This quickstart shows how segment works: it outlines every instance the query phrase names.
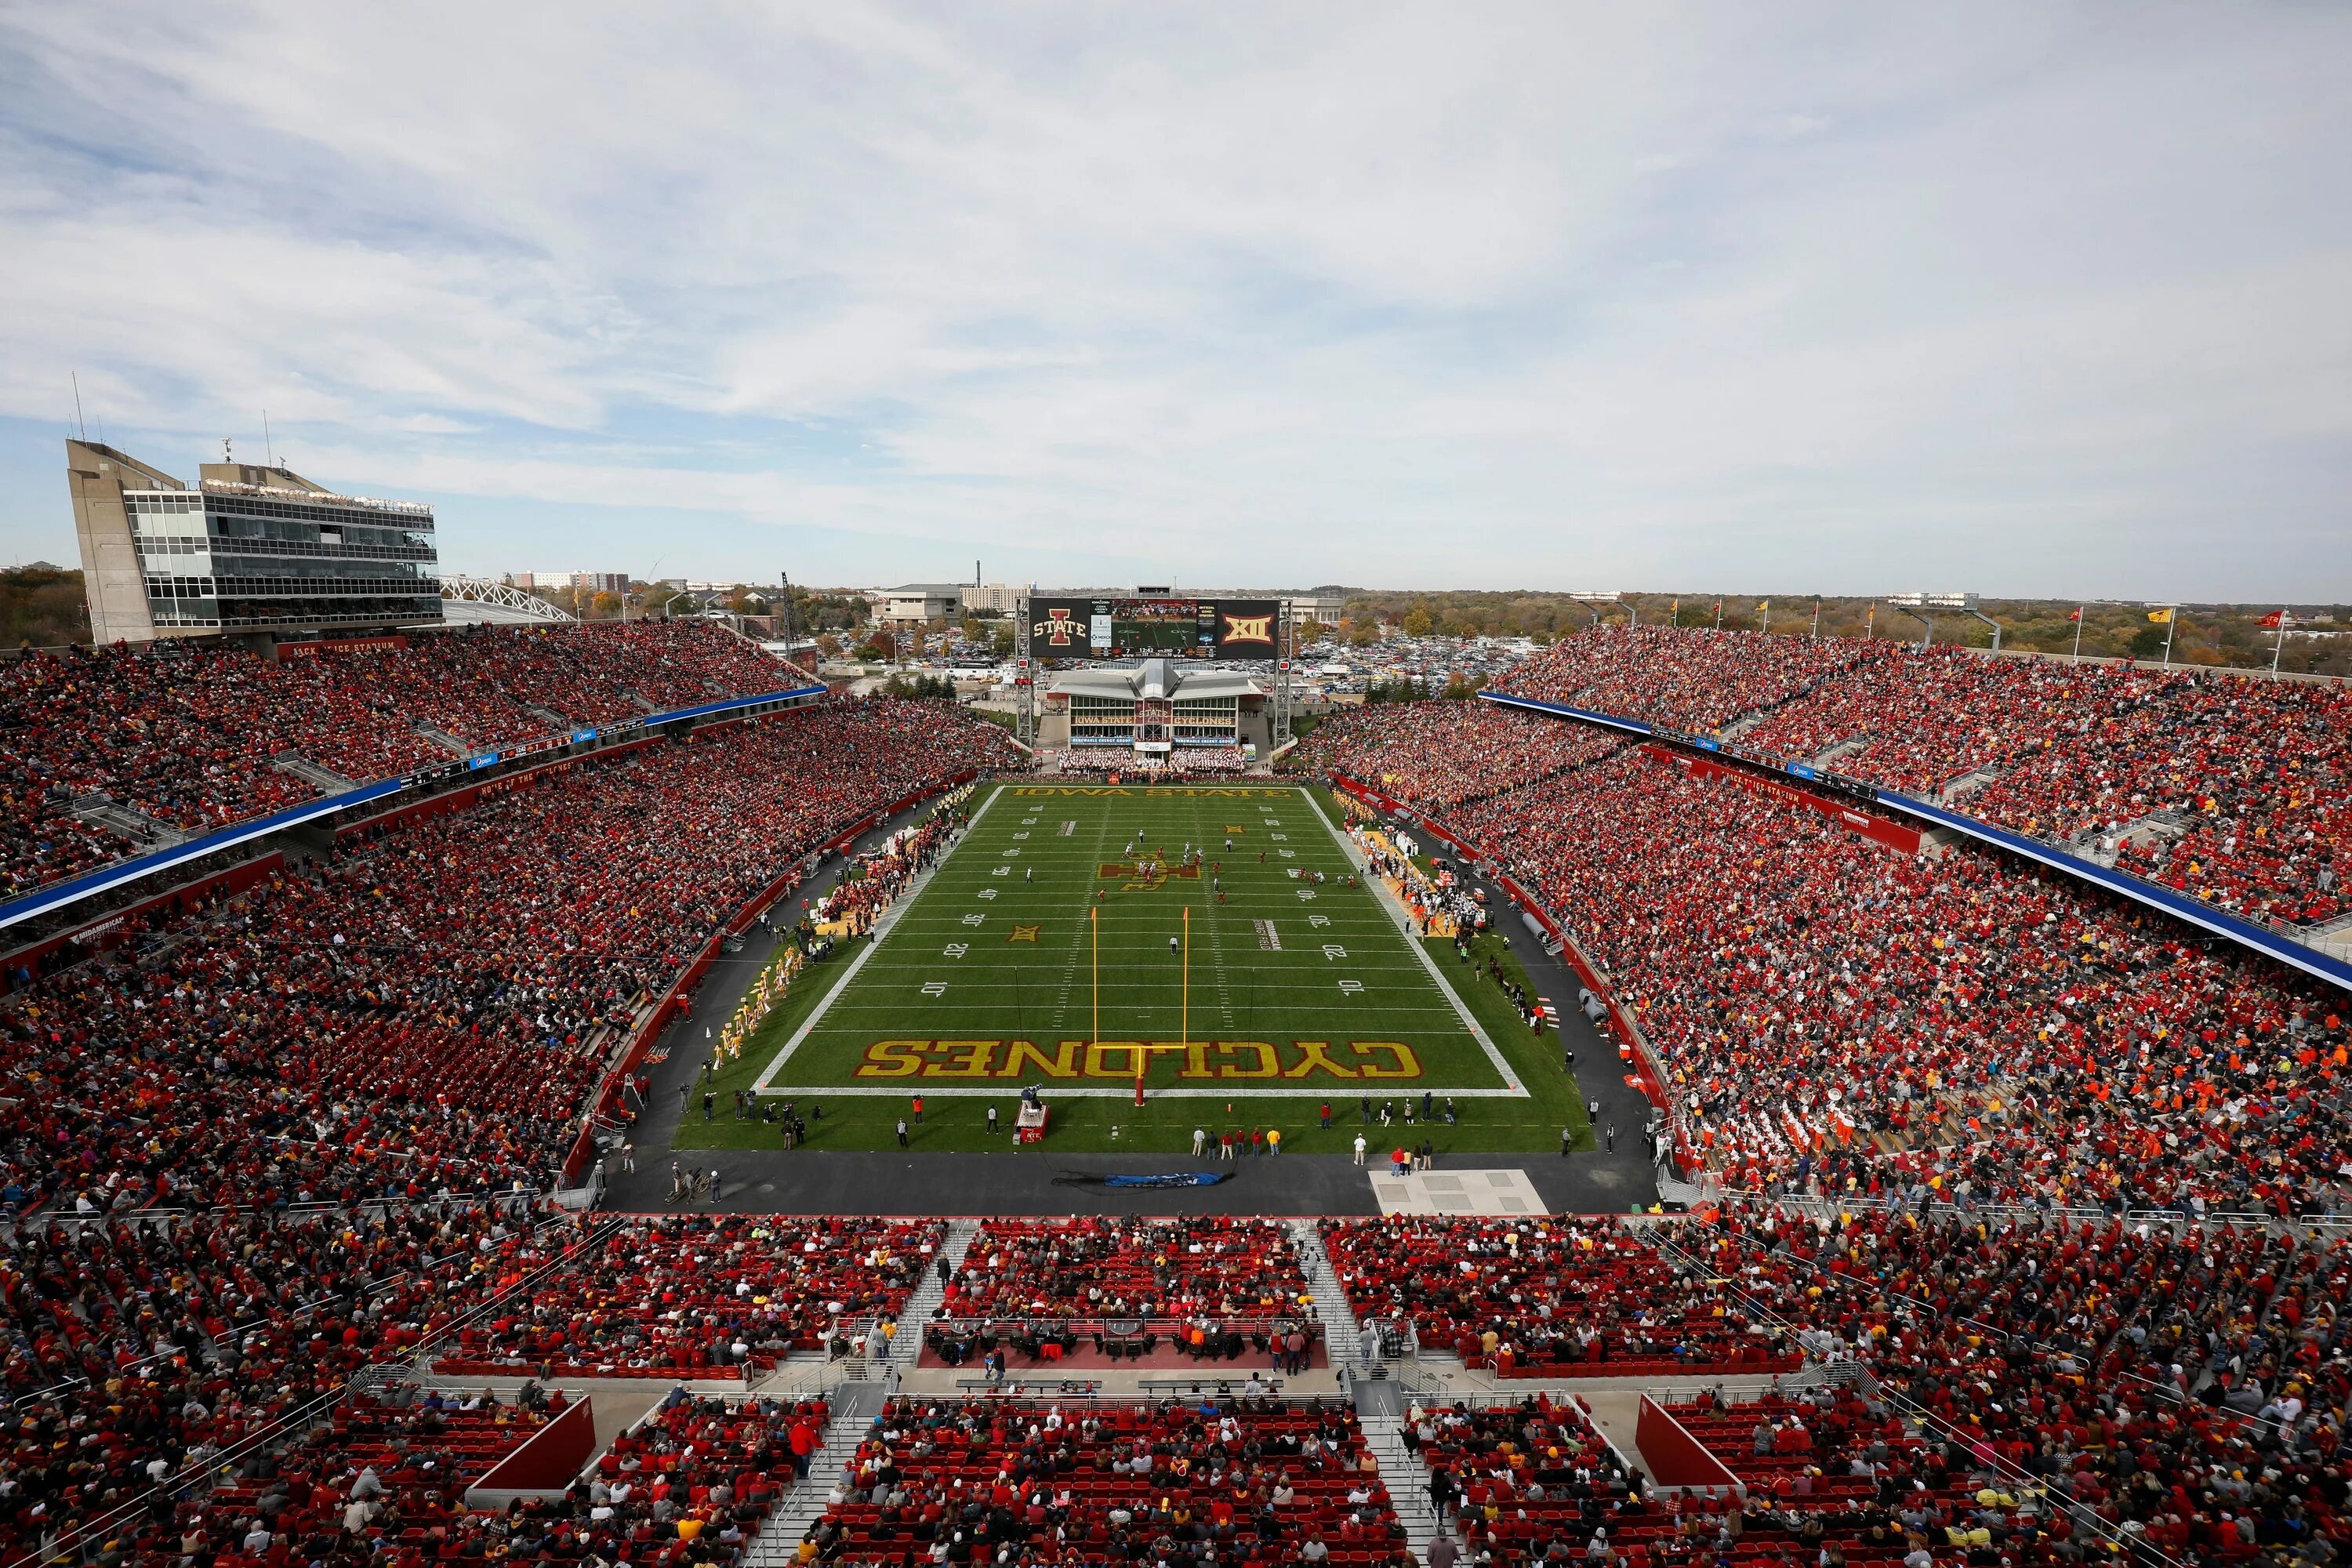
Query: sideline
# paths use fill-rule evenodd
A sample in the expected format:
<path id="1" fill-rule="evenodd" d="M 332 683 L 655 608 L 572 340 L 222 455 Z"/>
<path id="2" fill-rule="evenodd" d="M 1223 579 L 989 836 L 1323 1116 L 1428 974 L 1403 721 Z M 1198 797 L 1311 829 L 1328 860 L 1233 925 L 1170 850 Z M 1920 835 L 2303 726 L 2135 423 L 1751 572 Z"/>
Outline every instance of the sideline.
<path id="1" fill-rule="evenodd" d="M 1311 786 L 1302 790 L 1308 805 L 1336 840 L 1349 862 L 1356 868 L 1360 879 L 1373 894 L 1376 902 L 1391 915 L 1405 945 L 1412 952 L 1470 1034 L 1475 1038 L 1507 1087 L 1501 1090 L 1465 1090 L 1475 1097 L 1533 1098 L 1495 1042 L 1491 1039 L 1427 951 L 1426 943 L 1414 930 L 1411 917 L 1383 879 L 1370 873 L 1368 858 L 1331 821 Z"/>
<path id="2" fill-rule="evenodd" d="M 767 1066 L 751 1089 L 754 1094 L 778 1096 L 807 1090 L 773 1088 L 773 1079 L 896 928 L 902 914 L 910 908 L 975 830 L 1004 791 L 999 784 L 938 859 L 917 875 L 904 893 L 877 917 L 873 936 Z"/>

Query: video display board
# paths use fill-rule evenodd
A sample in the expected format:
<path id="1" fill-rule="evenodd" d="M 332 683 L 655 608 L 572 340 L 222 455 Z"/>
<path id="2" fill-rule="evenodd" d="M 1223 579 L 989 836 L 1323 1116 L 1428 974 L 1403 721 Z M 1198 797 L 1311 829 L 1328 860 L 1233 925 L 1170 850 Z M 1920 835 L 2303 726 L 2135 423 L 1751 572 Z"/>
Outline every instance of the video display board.
<path id="1" fill-rule="evenodd" d="M 1030 601 L 1031 652 L 1040 659 L 1139 657 L 1274 658 L 1281 605 L 1274 600 L 1224 600 L 1181 597 L 1036 598 Z"/>

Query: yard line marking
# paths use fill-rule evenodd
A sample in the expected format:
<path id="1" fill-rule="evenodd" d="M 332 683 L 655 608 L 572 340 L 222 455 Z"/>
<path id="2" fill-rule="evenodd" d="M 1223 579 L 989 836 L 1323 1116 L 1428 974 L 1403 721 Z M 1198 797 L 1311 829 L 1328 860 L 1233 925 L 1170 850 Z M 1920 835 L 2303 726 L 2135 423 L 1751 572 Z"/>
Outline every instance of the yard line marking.
<path id="1" fill-rule="evenodd" d="M 1058 1031 L 1066 1016 L 1069 994 L 1075 981 L 1075 973 L 1086 944 L 1089 921 L 1074 921 L 1072 943 L 1051 1021 Z M 1105 855 L 1110 813 L 1106 810 L 1100 814 L 1097 839 L 1089 858 L 1098 865 Z M 1076 823 L 1074 818 L 1064 823 L 1061 834 L 1067 837 L 1075 828 Z"/>

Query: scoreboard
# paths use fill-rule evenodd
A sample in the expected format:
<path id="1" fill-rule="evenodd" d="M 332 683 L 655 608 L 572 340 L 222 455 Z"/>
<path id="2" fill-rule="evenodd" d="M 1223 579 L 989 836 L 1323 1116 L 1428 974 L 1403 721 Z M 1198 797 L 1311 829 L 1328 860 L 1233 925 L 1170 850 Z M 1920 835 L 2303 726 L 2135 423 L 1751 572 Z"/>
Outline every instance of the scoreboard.
<path id="1" fill-rule="evenodd" d="M 1030 652 L 1040 659 L 1134 657 L 1274 658 L 1281 607 L 1279 601 L 1130 596 L 1127 597 L 1031 599 L 1030 604 Z"/>

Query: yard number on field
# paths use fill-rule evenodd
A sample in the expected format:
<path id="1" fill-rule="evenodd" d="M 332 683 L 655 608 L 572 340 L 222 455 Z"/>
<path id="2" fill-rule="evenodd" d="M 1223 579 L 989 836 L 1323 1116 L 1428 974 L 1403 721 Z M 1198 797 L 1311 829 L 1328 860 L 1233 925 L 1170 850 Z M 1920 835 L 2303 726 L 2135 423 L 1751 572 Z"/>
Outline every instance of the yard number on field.
<path id="1" fill-rule="evenodd" d="M 1349 954 L 1343 945 L 1328 943 L 1323 946 L 1322 951 L 1328 961 L 1336 961 L 1345 959 Z"/>
<path id="2" fill-rule="evenodd" d="M 968 914 L 962 917 L 962 923 L 971 926 L 979 926 L 983 923 L 985 917 L 983 913 L 975 912 Z"/>
<path id="3" fill-rule="evenodd" d="M 922 984 L 921 994 L 929 996 L 942 995 L 947 988 L 946 982 L 932 981 Z"/>
<path id="4" fill-rule="evenodd" d="M 1314 927 L 1327 927 L 1329 923 L 1328 918 L 1318 914 L 1308 916 L 1310 925 Z"/>
<path id="5" fill-rule="evenodd" d="M 943 950 L 943 955 L 958 959 L 964 957 L 968 951 L 968 944 L 961 942 L 954 942 L 947 945 Z"/>
<path id="6" fill-rule="evenodd" d="M 1339 988 L 1344 994 L 1360 994 L 1364 989 L 1364 984 L 1360 981 L 1349 979 L 1339 981 Z"/>

